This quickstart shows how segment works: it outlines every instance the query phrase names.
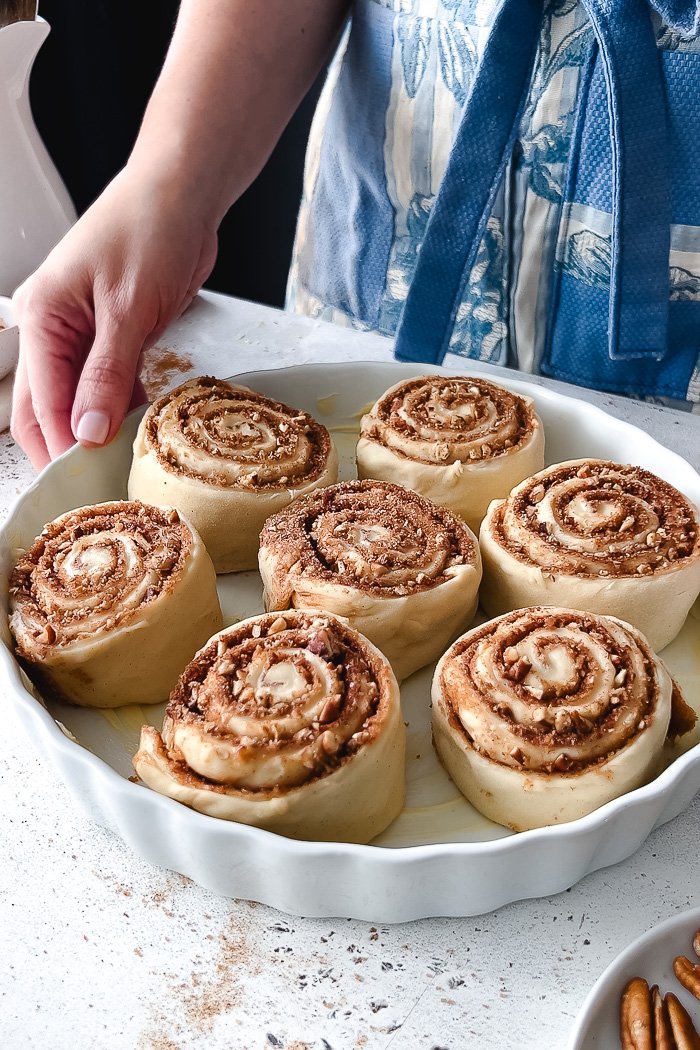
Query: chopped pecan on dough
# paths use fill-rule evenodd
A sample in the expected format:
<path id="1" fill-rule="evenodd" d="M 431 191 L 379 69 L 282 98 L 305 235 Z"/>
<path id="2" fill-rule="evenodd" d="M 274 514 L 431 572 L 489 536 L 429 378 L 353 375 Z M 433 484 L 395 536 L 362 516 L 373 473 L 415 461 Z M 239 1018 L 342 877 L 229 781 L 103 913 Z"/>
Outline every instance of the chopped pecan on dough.
<path id="1" fill-rule="evenodd" d="M 686 956 L 679 956 L 674 959 L 673 967 L 675 976 L 682 985 L 696 998 L 700 1000 L 700 965 L 692 963 Z"/>
<path id="2" fill-rule="evenodd" d="M 651 999 L 648 983 L 642 978 L 636 977 L 629 981 L 623 992 L 620 1007 L 620 1037 L 622 1050 L 655 1050 L 653 1039 L 653 1019 Z"/>
<path id="3" fill-rule="evenodd" d="M 665 1001 L 676 1050 L 700 1050 L 700 1038 L 688 1013 L 673 993 L 666 993 Z"/>
<path id="4" fill-rule="evenodd" d="M 654 1044 L 655 1050 L 675 1050 L 675 1048 L 666 1006 L 658 987 L 655 985 L 651 990 L 654 1026 Z"/>
<path id="5" fill-rule="evenodd" d="M 55 630 L 51 624 L 47 622 L 44 627 L 42 634 L 39 637 L 39 641 L 46 644 L 53 644 L 56 640 L 57 636 Z"/>
<path id="6" fill-rule="evenodd" d="M 318 718 L 319 724 L 326 724 L 335 720 L 338 716 L 342 707 L 342 699 L 340 695 L 334 694 L 326 700 Z"/>
<path id="7" fill-rule="evenodd" d="M 700 958 L 700 929 L 695 934 L 693 940 L 693 948 L 696 955 Z"/>
<path id="8" fill-rule="evenodd" d="M 522 656 L 515 663 L 510 666 L 506 666 L 504 672 L 504 676 L 518 683 L 522 682 L 531 669 L 531 662 Z"/>

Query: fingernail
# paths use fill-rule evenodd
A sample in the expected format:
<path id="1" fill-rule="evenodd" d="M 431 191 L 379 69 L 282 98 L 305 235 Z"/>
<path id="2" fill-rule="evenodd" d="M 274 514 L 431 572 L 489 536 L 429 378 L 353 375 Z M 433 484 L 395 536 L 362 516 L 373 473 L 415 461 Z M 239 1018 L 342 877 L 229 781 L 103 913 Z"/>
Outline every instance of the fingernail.
<path id="1" fill-rule="evenodd" d="M 104 412 L 97 410 L 89 410 L 83 414 L 78 423 L 76 433 L 77 441 L 100 445 L 103 444 L 109 432 L 110 426 L 110 419 Z"/>

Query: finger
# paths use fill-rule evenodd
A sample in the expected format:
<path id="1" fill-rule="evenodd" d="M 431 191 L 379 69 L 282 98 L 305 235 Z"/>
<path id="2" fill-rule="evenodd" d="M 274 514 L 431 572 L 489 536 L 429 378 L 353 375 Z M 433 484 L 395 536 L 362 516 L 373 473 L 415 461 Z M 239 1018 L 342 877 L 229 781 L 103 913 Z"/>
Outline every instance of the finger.
<path id="1" fill-rule="evenodd" d="M 190 291 L 185 297 L 177 313 L 176 318 L 179 319 L 191 305 L 199 293 L 199 286 L 194 291 Z"/>
<path id="2" fill-rule="evenodd" d="M 85 336 L 60 318 L 55 318 L 48 314 L 40 314 L 30 309 L 24 312 L 20 319 L 20 354 L 26 364 L 26 371 L 35 417 L 41 429 L 48 452 L 52 460 L 76 442 L 70 425 L 70 416 L 77 376 L 84 354 Z"/>
<path id="3" fill-rule="evenodd" d="M 35 416 L 32 402 L 24 359 L 20 357 L 14 382 L 12 411 L 10 428 L 12 436 L 17 443 L 25 452 L 36 469 L 41 470 L 51 459 L 41 430 Z"/>
<path id="4" fill-rule="evenodd" d="M 96 313 L 96 337 L 82 370 L 76 389 L 71 422 L 73 432 L 80 443 L 89 446 L 101 446 L 112 440 L 118 431 L 129 407 L 135 385 L 138 362 L 148 332 L 127 317 L 118 317 L 104 309 Z"/>
<path id="5" fill-rule="evenodd" d="M 182 317 L 198 296 L 205 282 L 212 272 L 216 259 L 218 248 L 218 240 L 216 236 L 205 247 L 192 277 L 189 286 L 173 316 L 165 323 L 158 327 L 152 332 L 146 345 L 149 347 L 160 338 L 170 323 Z"/>
<path id="6" fill-rule="evenodd" d="M 171 318 L 169 318 L 161 323 L 150 332 L 147 339 L 144 343 L 144 349 L 148 350 L 158 343 L 172 322 L 181 318 L 197 297 L 199 290 L 187 294 L 183 299 L 181 304 Z"/>

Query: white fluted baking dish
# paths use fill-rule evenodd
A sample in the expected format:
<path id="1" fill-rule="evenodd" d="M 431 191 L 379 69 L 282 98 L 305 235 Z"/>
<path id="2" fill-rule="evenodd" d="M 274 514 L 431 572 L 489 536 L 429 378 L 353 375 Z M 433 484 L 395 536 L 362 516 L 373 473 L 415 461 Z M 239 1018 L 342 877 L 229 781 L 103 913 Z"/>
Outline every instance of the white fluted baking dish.
<path id="1" fill-rule="evenodd" d="M 570 824 L 513 834 L 485 820 L 465 802 L 440 766 L 430 745 L 430 667 L 405 682 L 401 695 L 408 727 L 407 806 L 396 822 L 371 845 L 302 842 L 199 814 L 128 779 L 142 722 L 159 725 L 162 709 L 125 708 L 102 712 L 37 699 L 14 658 L 6 624 L 7 586 L 0 596 L 2 702 L 11 704 L 42 757 L 59 771 L 73 797 L 96 822 L 115 831 L 145 860 L 178 871 L 220 894 L 253 899 L 302 916 L 350 916 L 373 921 L 395 922 L 436 915 L 464 916 L 482 913 L 518 899 L 560 892 L 591 872 L 630 856 L 654 828 L 680 813 L 700 789 L 700 734 L 696 731 L 679 750 L 668 753 L 668 767 L 651 783 Z M 511 381 L 503 384 L 534 399 L 547 433 L 546 462 L 583 457 L 598 457 L 639 464 L 667 479 L 700 505 L 700 477 L 688 463 L 633 426 L 617 420 L 593 406 L 526 383 Z M 5 578 L 15 561 L 17 547 L 25 547 L 48 521 L 71 507 L 125 496 L 133 439 L 141 413 L 131 414 L 117 440 L 100 451 L 72 450 L 49 467 L 17 501 L 0 533 L 0 574 Z M 354 443 L 363 409 L 393 383 L 425 370 L 403 365 L 358 362 L 346 365 L 307 365 L 237 377 L 259 391 L 311 412 L 331 429 L 341 451 L 341 478 L 351 477 Z M 696 604 L 681 635 L 663 654 L 693 706 L 700 710 L 700 613 Z M 220 594 L 227 623 L 261 610 L 261 587 L 257 572 L 220 577 Z"/>

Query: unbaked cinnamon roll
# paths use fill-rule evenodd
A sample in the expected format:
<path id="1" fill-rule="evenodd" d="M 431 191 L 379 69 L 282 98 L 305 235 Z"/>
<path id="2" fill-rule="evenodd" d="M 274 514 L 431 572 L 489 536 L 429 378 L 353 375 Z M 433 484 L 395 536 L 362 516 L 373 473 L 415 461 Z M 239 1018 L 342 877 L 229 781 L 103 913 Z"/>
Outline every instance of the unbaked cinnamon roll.
<path id="1" fill-rule="evenodd" d="M 144 704 L 165 701 L 187 661 L 222 623 L 213 565 L 196 530 L 174 510 L 152 507 L 136 502 L 111 502 L 76 509 L 51 522 L 17 564 L 10 581 L 10 624 L 18 652 L 41 687 L 76 705 L 108 708 L 133 703 Z"/>
<path id="2" fill-rule="evenodd" d="M 659 768 L 661 752 L 669 727 L 674 682 L 641 633 L 617 619 L 556 608 L 521 609 L 485 624 L 461 637 L 438 663 L 433 682 L 433 737 L 438 756 L 462 794 L 489 819 L 518 831 L 574 820 L 652 778 Z"/>
<path id="3" fill-rule="evenodd" d="M 448 642 L 468 626 L 476 610 L 481 567 L 477 538 L 460 519 L 405 488 L 374 480 L 346 482 L 315 492 L 268 520 L 261 533 L 259 564 L 264 587 L 264 600 L 266 609 L 320 608 L 344 617 L 387 656 L 398 679 L 403 679 L 441 654 Z"/>
<path id="4" fill-rule="evenodd" d="M 376 836 L 400 813 L 404 797 L 404 729 L 396 680 L 383 655 L 358 633 L 332 616 L 291 611 L 250 618 L 214 637 L 186 668 L 170 699 L 161 734 L 146 725 L 133 767 L 148 786 L 204 813 L 257 826 L 297 838 L 365 842 Z"/>
<path id="5" fill-rule="evenodd" d="M 517 486 L 506 500 L 492 503 L 479 535 L 485 569 L 480 601 L 490 616 L 528 605 L 558 605 L 619 617 L 639 628 L 658 652 L 678 634 L 700 589 L 700 519 L 694 506 L 676 488 L 640 467 L 595 460 L 580 460 L 553 465 Z"/>
<path id="6" fill-rule="evenodd" d="M 507 495 L 513 486 L 544 465 L 544 432 L 530 398 L 517 395 L 481 377 L 451 376 L 422 376 L 400 382 L 388 390 L 362 419 L 357 452 L 358 476 L 400 483 L 461 516 L 477 534 L 488 505 L 493 499 Z"/>
<path id="7" fill-rule="evenodd" d="M 134 457 L 128 484 L 129 498 L 140 498 L 156 504 L 178 507 L 196 526 L 219 573 L 256 568 L 259 532 L 266 518 L 285 507 L 295 498 L 337 480 L 337 454 L 326 428 L 307 414 L 245 388 L 206 376 L 188 381 L 155 402 L 145 413 L 134 443 Z"/>

